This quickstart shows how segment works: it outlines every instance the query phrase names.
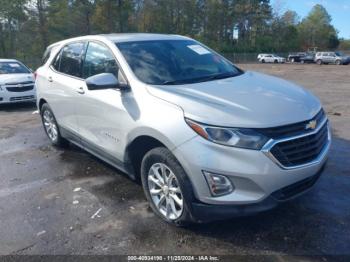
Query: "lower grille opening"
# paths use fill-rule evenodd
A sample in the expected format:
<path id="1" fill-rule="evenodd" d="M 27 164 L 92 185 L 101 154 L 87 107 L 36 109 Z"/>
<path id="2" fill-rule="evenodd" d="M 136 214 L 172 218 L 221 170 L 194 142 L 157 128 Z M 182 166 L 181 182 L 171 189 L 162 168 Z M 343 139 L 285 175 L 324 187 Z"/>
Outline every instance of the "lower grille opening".
<path id="1" fill-rule="evenodd" d="M 322 170 L 315 175 L 288 186 L 281 189 L 272 193 L 272 197 L 273 197 L 279 201 L 284 201 L 289 199 L 307 190 L 313 186 L 319 178 L 322 172 Z"/>
<path id="2" fill-rule="evenodd" d="M 34 98 L 33 94 L 32 96 L 27 96 L 13 97 L 10 98 L 10 101 L 21 101 L 34 99 Z"/>

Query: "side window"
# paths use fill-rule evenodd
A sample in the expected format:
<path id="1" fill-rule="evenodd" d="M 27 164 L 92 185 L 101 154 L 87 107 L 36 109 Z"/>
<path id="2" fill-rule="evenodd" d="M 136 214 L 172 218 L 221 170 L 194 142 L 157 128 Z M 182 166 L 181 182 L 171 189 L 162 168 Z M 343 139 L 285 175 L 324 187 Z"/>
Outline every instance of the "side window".
<path id="1" fill-rule="evenodd" d="M 51 54 L 52 46 L 51 48 L 47 48 L 44 53 L 42 59 L 41 63 L 42 63 L 43 66 L 47 61 L 49 58 Z"/>
<path id="2" fill-rule="evenodd" d="M 56 56 L 52 64 L 52 65 L 56 71 L 60 71 L 60 64 L 62 51 L 60 51 Z"/>
<path id="3" fill-rule="evenodd" d="M 82 74 L 83 78 L 85 79 L 92 76 L 102 73 L 113 73 L 118 79 L 118 66 L 116 61 L 111 51 L 105 46 L 101 44 L 90 42 L 88 46 L 83 65 Z"/>
<path id="4" fill-rule="evenodd" d="M 61 52 L 58 56 L 60 56 L 59 68 L 58 71 L 72 76 L 81 77 L 81 67 L 82 57 L 85 47 L 85 43 L 80 42 L 78 43 L 73 43 L 68 45 L 63 48 Z M 57 70 L 56 66 L 55 68 L 56 61 L 55 60 L 54 65 L 55 69 Z"/>

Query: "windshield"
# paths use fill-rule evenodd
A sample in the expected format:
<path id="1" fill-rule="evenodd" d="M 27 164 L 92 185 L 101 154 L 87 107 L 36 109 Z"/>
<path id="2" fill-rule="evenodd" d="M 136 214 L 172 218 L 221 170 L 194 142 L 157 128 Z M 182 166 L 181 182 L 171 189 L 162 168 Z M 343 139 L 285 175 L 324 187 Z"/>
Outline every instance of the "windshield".
<path id="1" fill-rule="evenodd" d="M 27 73 L 31 73 L 25 66 L 17 62 L 0 62 L 0 74 L 14 74 Z"/>
<path id="2" fill-rule="evenodd" d="M 235 67 L 229 62 L 217 54 L 211 51 L 194 41 L 190 40 L 158 40 L 154 41 L 140 41 L 115 43 L 123 55 L 136 76 L 142 81 L 148 84 L 163 85 L 195 83 L 216 79 L 232 77 L 241 74 L 241 70 Z"/>

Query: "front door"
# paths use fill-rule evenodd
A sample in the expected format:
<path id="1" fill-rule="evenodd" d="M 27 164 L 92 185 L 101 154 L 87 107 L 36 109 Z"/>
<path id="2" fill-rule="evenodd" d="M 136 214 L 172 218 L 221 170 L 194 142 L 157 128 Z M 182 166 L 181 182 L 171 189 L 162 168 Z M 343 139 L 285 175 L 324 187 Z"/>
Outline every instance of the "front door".
<path id="1" fill-rule="evenodd" d="M 79 129 L 79 133 L 83 140 L 85 146 L 98 153 L 106 158 L 111 157 L 123 160 L 123 156 L 126 140 L 126 128 L 129 127 L 132 120 L 124 106 L 129 96 L 133 94 L 130 92 L 125 93 L 115 89 L 93 90 L 89 90 L 84 83 L 84 94 L 76 101 L 77 119 Z M 98 42 L 89 42 L 82 68 L 82 77 L 85 79 L 92 76 L 103 73 L 112 73 L 117 77 L 119 82 L 125 82 L 124 78 L 121 74 L 115 58 L 111 50 L 105 44 Z"/>

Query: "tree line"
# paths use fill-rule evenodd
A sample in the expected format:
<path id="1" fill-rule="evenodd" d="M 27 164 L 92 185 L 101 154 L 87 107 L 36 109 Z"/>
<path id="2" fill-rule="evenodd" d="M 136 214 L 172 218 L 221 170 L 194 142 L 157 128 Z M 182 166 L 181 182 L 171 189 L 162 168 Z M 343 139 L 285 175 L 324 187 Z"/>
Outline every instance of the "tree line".
<path id="1" fill-rule="evenodd" d="M 91 34 L 130 32 L 152 32 L 187 35 L 203 42 L 213 48 L 222 52 L 279 52 L 300 51 L 315 47 L 319 49 L 336 49 L 340 43 L 336 30 L 331 23 L 331 17 L 322 5 L 314 5 L 307 17 L 300 19 L 296 12 L 289 10 L 279 13 L 274 10 L 269 0 L 121 0 L 0 0 L 0 57 L 16 57 L 24 60 L 28 60 L 40 57 L 47 46 L 51 43 L 75 36 Z"/>

